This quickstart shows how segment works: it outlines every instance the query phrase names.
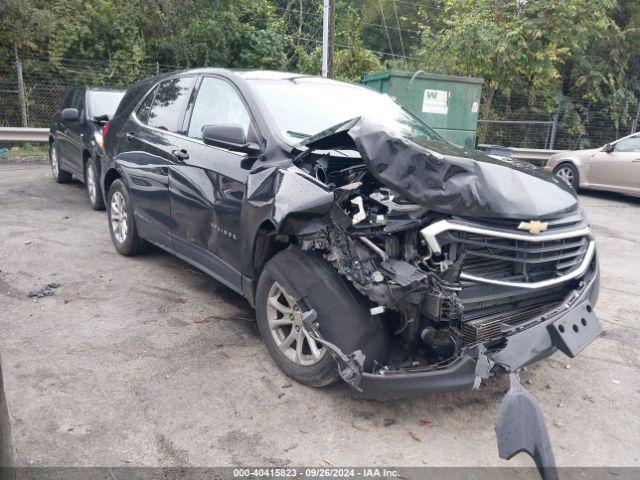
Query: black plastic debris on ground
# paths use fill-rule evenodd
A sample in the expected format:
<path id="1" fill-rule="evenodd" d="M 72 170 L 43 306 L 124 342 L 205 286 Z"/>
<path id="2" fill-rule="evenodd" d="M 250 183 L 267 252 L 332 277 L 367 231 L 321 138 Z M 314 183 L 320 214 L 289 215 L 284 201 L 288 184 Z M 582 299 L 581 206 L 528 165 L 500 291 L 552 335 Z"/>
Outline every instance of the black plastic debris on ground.
<path id="1" fill-rule="evenodd" d="M 50 283 L 37 290 L 33 290 L 26 295 L 30 298 L 41 298 L 53 295 L 55 291 L 60 285 L 56 283 Z"/>

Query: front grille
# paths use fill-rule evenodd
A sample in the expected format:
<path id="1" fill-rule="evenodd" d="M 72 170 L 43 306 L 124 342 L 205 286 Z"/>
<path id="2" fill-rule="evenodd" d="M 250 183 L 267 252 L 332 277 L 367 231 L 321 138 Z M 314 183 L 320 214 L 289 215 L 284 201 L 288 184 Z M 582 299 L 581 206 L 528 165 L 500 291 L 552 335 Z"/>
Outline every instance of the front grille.
<path id="1" fill-rule="evenodd" d="M 498 226 L 495 221 L 488 225 L 454 220 L 441 220 L 423 228 L 421 233 L 432 254 L 445 265 L 441 267 L 452 273 L 460 272 L 458 297 L 461 303 L 461 328 L 464 344 L 482 343 L 493 344 L 514 328 L 519 328 L 559 306 L 570 293 L 587 270 L 589 262 L 596 250 L 587 225 L 583 222 L 577 225 L 572 217 L 567 219 L 558 219 L 553 231 L 536 235 L 521 231 L 504 221 Z"/>
<path id="2" fill-rule="evenodd" d="M 483 228 L 494 228 L 518 231 L 518 227 L 523 220 L 517 219 L 481 218 L 468 219 L 460 218 L 459 220 L 469 224 L 473 224 Z M 551 231 L 573 227 L 577 226 L 583 222 L 583 216 L 581 211 L 576 211 L 559 217 L 545 220 L 548 231 Z"/>
<path id="3" fill-rule="evenodd" d="M 558 240 L 538 241 L 517 240 L 482 234 L 458 231 L 447 231 L 438 238 L 443 244 L 448 242 L 452 259 L 463 258 L 462 273 L 486 279 L 523 283 L 537 282 L 565 275 L 581 264 L 587 251 L 590 239 L 585 235 L 571 236 Z"/>

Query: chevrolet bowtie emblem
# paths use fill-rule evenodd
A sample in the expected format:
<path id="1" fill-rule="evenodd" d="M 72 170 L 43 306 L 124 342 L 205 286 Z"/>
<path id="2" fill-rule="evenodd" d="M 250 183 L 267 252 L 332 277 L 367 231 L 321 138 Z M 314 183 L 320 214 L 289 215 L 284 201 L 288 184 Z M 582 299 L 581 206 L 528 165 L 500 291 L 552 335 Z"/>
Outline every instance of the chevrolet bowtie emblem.
<path id="1" fill-rule="evenodd" d="M 542 222 L 533 220 L 528 222 L 522 222 L 518 225 L 518 229 L 524 230 L 528 230 L 532 234 L 538 234 L 542 232 L 547 230 L 548 226 L 548 222 Z"/>

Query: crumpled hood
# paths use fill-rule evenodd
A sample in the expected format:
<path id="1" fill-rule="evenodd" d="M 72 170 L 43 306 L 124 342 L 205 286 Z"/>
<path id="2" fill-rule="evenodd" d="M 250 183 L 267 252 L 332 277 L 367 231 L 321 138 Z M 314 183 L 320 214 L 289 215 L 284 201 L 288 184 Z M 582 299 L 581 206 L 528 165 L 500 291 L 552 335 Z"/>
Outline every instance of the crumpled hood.
<path id="1" fill-rule="evenodd" d="M 519 219 L 523 220 L 552 218 L 575 210 L 578 206 L 577 195 L 565 182 L 533 165 L 513 159 L 496 159 L 477 151 L 464 149 L 445 142 L 403 137 L 361 116 L 338 125 L 305 140 L 299 145 L 315 150 L 356 149 L 367 167 L 379 181 L 403 197 L 440 213 L 470 217 Z"/>

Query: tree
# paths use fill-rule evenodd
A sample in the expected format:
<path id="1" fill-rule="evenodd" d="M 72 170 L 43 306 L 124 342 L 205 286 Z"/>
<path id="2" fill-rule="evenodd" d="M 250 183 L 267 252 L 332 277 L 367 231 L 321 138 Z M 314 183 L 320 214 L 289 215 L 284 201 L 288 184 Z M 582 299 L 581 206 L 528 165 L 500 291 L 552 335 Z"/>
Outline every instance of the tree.
<path id="1" fill-rule="evenodd" d="M 0 5 L 0 65 L 11 62 L 16 51 L 41 51 L 39 41 L 46 37 L 49 32 L 48 23 L 52 12 L 47 8 L 49 2 L 38 0 L 4 0 Z"/>
<path id="2" fill-rule="evenodd" d="M 484 78 L 482 109 L 482 118 L 490 118 L 498 113 L 493 104 L 496 94 L 502 98 L 501 106 L 510 110 L 513 98 L 519 98 L 523 110 L 537 109 L 538 115 L 552 116 L 562 92 L 566 93 L 566 84 L 590 86 L 588 96 L 604 88 L 602 80 L 607 78 L 610 70 L 607 66 L 593 62 L 580 63 L 590 57 L 590 48 L 606 39 L 616 41 L 620 31 L 610 15 L 616 3 L 611 0 L 540 0 L 525 2 L 517 2 L 510 0 L 446 0 L 442 26 L 439 30 L 423 24 L 423 45 L 416 54 L 431 71 Z M 599 52 L 597 57 L 609 63 L 609 55 Z M 615 78 L 622 79 L 621 70 L 616 68 Z M 612 61 L 623 61 L 621 56 Z"/>

